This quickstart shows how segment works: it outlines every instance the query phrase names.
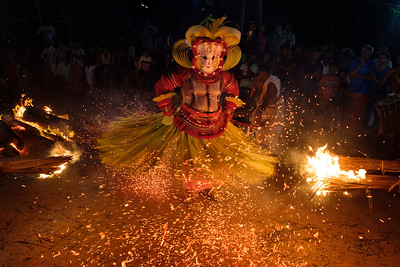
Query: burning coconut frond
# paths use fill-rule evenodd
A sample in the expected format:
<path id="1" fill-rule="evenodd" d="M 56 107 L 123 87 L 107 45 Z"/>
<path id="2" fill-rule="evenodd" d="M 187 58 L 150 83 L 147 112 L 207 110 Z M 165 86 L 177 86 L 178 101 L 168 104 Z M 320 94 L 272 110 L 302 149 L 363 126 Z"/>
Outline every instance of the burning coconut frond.
<path id="1" fill-rule="evenodd" d="M 0 155 L 0 172 L 27 173 L 41 173 L 42 178 L 49 177 L 61 173 L 69 161 L 75 161 L 79 159 L 80 153 L 73 141 L 74 132 L 70 128 L 68 120 L 68 116 L 56 116 L 50 108 L 45 106 L 44 110 L 33 106 L 33 100 L 23 95 L 20 102 L 13 110 L 15 116 L 4 115 L 2 118 L 1 131 L 5 134 L 0 141 L 0 146 L 11 149 L 16 152 L 12 153 L 4 153 L 5 149 Z"/>
<path id="2" fill-rule="evenodd" d="M 56 173 L 54 174 L 60 173 L 65 167 L 66 162 L 67 162 L 73 158 L 70 156 L 59 156 L 57 157 L 50 157 L 42 159 L 22 158 L 11 158 L 6 160 L 4 159 L 0 160 L 0 172 L 11 173 L 43 173 L 43 175 L 50 174 Z"/>
<path id="3" fill-rule="evenodd" d="M 74 131 L 69 129 L 68 116 L 66 115 L 58 116 L 60 115 L 55 115 L 50 107 L 46 106 L 42 109 L 34 107 L 33 104 L 33 100 L 23 94 L 21 97 L 20 103 L 16 105 L 13 110 L 15 119 L 38 129 L 41 135 L 47 138 L 54 139 L 59 141 L 61 137 L 61 139 L 73 142 L 71 140 L 74 136 Z"/>
<path id="4" fill-rule="evenodd" d="M 399 179 L 396 177 L 385 175 L 367 175 L 367 170 L 362 168 L 355 171 L 358 167 L 367 167 L 368 170 L 377 171 L 377 170 L 384 171 L 384 167 L 391 170 L 400 170 L 400 161 L 386 161 L 373 159 L 363 158 L 342 157 L 333 155 L 326 149 L 327 145 L 316 149 L 314 157 L 307 156 L 308 162 L 306 166 L 307 176 L 307 181 L 313 184 L 312 187 L 316 195 L 325 195 L 329 192 L 337 192 L 339 191 L 348 194 L 348 190 L 357 189 L 376 189 L 387 190 Z M 348 170 L 343 170 L 342 163 L 346 168 Z M 313 150 L 310 146 L 310 150 L 313 151 Z"/>

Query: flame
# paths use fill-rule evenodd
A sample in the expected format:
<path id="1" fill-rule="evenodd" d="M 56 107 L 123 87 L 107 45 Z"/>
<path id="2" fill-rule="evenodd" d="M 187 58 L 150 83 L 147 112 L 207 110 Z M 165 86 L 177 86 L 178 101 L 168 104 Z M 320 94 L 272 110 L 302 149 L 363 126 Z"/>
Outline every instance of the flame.
<path id="1" fill-rule="evenodd" d="M 58 166 L 59 169 L 50 174 L 41 174 L 40 173 L 39 178 L 45 179 L 46 178 L 50 178 L 60 174 L 63 172 L 67 165 L 67 163 L 65 163 L 63 164 Z"/>
<path id="2" fill-rule="evenodd" d="M 38 129 L 41 135 L 45 137 L 49 138 L 49 135 L 45 135 L 45 133 L 61 137 L 65 140 L 71 142 L 71 138 L 75 137 L 74 136 L 74 132 L 69 130 L 66 134 L 58 129 L 54 129 L 49 126 L 46 128 L 41 127 L 38 123 L 33 122 L 24 120 L 23 116 L 27 106 L 33 107 L 33 99 L 29 98 L 24 94 L 21 95 L 20 103 L 15 106 L 13 110 L 15 119 L 23 122 Z M 77 161 L 80 158 L 81 154 L 78 149 L 72 149 L 75 151 L 70 151 L 57 142 L 54 147 L 50 153 L 50 156 L 72 156 L 72 163 Z M 54 177 L 54 176 L 59 174 L 65 170 L 67 163 L 58 166 L 59 169 L 50 174 L 40 174 L 39 177 L 44 178 Z M 47 114 L 56 115 L 52 113 L 52 109 L 46 105 L 43 109 Z M 13 144 L 12 144 L 18 151 L 21 155 L 26 154 L 26 148 L 20 150 Z M 59 117 L 68 120 L 68 115 L 58 116 Z M 25 130 L 23 127 L 17 126 L 19 130 Z"/>
<path id="3" fill-rule="evenodd" d="M 50 107 L 46 106 L 42 109 L 44 109 L 46 113 L 51 114 L 52 113 L 52 109 Z"/>
<path id="4" fill-rule="evenodd" d="M 26 107 L 30 106 L 33 107 L 33 99 L 32 99 L 28 97 L 24 94 L 21 95 L 20 103 L 15 106 L 13 110 L 14 115 L 15 119 L 16 119 L 22 122 L 38 129 L 41 135 L 45 137 L 49 137 L 45 135 L 45 133 L 61 137 L 67 141 L 71 141 L 71 138 L 73 138 L 75 134 L 74 131 L 69 131 L 65 133 L 61 131 L 58 129 L 52 128 L 49 126 L 46 128 L 41 127 L 38 123 L 27 121 L 23 118 L 24 112 L 26 111 Z M 50 114 L 54 116 L 68 120 L 68 115 L 64 115 L 60 116 L 53 114 L 51 108 L 47 106 L 46 106 L 42 109 L 48 114 Z"/>
<path id="5" fill-rule="evenodd" d="M 28 97 L 24 94 L 21 95 L 20 103 L 15 106 L 13 110 L 15 118 L 20 119 L 22 119 L 27 106 L 33 106 L 33 99 L 32 99 Z"/>
<path id="6" fill-rule="evenodd" d="M 73 163 L 77 161 L 80 158 L 81 154 L 78 150 L 71 151 L 62 146 L 60 143 L 56 143 L 51 152 L 50 151 L 50 156 L 54 157 L 57 156 L 72 156 L 72 160 L 69 162 Z M 39 178 L 50 178 L 56 176 L 60 174 L 66 169 L 68 162 L 67 162 L 58 166 L 59 169 L 50 174 L 41 174 L 40 173 Z"/>
<path id="7" fill-rule="evenodd" d="M 20 155 L 23 156 L 27 155 L 27 148 L 26 146 L 22 147 L 24 148 L 20 150 L 17 146 L 16 144 L 12 143 L 9 144 L 13 147 L 13 148 L 17 150 Z"/>
<path id="8" fill-rule="evenodd" d="M 311 157 L 307 156 L 308 162 L 306 167 L 307 171 L 312 176 L 307 178 L 307 182 L 313 182 L 314 184 L 312 188 L 314 189 L 317 195 L 325 195 L 332 190 L 332 183 L 349 182 L 366 182 L 366 170 L 360 169 L 357 171 L 349 170 L 351 171 L 345 171 L 341 170 L 339 163 L 339 158 L 336 156 L 332 156 L 327 149 L 326 150 L 327 145 L 324 146 L 319 148 L 318 147 L 315 153 L 315 156 Z M 343 194 L 350 195 L 346 190 Z M 310 146 L 310 151 L 314 151 L 313 150 Z"/>

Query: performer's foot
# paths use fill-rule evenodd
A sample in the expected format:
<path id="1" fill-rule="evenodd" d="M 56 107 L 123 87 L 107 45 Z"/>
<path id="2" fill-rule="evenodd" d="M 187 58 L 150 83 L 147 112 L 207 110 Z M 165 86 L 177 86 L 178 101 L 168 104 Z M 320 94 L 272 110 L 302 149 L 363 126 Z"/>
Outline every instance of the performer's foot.
<path id="1" fill-rule="evenodd" d="M 218 201 L 212 191 L 212 189 L 206 189 L 201 191 L 198 193 L 206 199 L 213 201 Z"/>

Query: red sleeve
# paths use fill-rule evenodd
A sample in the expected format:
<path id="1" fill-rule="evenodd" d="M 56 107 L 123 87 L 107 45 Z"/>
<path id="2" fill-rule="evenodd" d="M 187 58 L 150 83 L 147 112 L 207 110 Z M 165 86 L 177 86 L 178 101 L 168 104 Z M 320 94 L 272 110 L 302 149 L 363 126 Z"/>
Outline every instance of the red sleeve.
<path id="1" fill-rule="evenodd" d="M 226 92 L 228 97 L 238 97 L 239 95 L 239 88 L 237 80 L 234 77 L 231 73 L 227 72 L 222 72 L 221 75 L 225 85 L 223 91 Z M 231 101 L 225 101 L 224 105 L 224 109 L 229 111 L 233 113 L 237 107 L 237 104 Z"/>
<path id="2" fill-rule="evenodd" d="M 227 93 L 228 96 L 237 97 L 239 96 L 239 89 L 238 82 L 231 73 L 224 71 L 225 72 L 221 72 L 221 76 L 224 82 L 225 86 L 223 90 L 223 91 Z"/>
<path id="3" fill-rule="evenodd" d="M 157 96 L 172 92 L 176 87 L 181 87 L 182 81 L 187 80 L 190 75 L 190 69 L 184 68 L 180 68 L 175 72 L 169 73 L 167 74 L 163 74 L 159 80 L 155 84 L 155 88 Z M 172 116 L 175 112 L 171 97 L 156 103 L 160 108 L 165 116 Z"/>
<path id="4" fill-rule="evenodd" d="M 170 73 L 166 74 L 163 74 L 159 80 L 155 83 L 155 87 L 157 96 L 173 91 L 176 87 L 181 87 L 182 81 L 186 81 L 190 74 L 190 69 L 184 68 L 180 68 L 175 72 Z"/>

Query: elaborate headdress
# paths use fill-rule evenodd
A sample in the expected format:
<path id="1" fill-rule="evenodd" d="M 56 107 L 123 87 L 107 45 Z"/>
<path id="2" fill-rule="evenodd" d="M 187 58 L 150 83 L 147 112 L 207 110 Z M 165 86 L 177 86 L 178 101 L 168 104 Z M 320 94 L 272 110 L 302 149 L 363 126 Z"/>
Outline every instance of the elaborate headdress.
<path id="1" fill-rule="evenodd" d="M 218 67 L 212 74 L 217 73 L 222 70 L 227 70 L 238 64 L 241 58 L 241 50 L 237 44 L 240 43 L 241 33 L 236 29 L 222 25 L 226 17 L 215 19 L 209 17 L 200 24 L 204 25 L 196 25 L 189 28 L 185 35 L 186 39 L 177 40 L 172 49 L 172 54 L 176 62 L 183 67 L 196 69 L 200 75 L 202 72 L 199 68 L 199 59 L 204 52 L 202 51 L 208 48 L 208 53 L 217 54 L 219 55 L 217 63 Z M 193 56 L 192 62 L 189 58 L 189 50 L 193 50 Z"/>

